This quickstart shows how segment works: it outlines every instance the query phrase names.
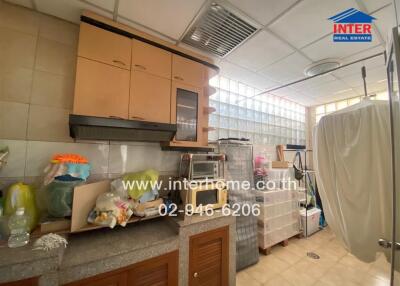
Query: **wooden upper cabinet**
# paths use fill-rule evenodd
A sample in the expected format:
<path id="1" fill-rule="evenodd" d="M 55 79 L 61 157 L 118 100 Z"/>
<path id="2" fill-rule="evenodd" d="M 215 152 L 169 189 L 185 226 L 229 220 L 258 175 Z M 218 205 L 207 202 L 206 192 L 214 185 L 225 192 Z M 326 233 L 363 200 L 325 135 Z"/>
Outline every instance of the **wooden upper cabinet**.
<path id="1" fill-rule="evenodd" d="M 201 64 L 197 62 L 193 61 L 177 55 L 173 54 L 172 57 L 172 80 L 198 87 L 202 87 L 204 85 L 205 73 L 205 67 Z"/>
<path id="2" fill-rule="evenodd" d="M 165 78 L 171 79 L 171 74 L 172 54 L 169 52 L 138 40 L 132 39 L 132 69 L 138 71 L 142 71 Z"/>
<path id="3" fill-rule="evenodd" d="M 135 70 L 131 72 L 130 104 L 129 105 L 129 118 L 133 120 L 140 120 L 154 122 L 167 123 L 171 122 L 170 114 L 171 110 L 171 80 L 145 72 Z"/>
<path id="4" fill-rule="evenodd" d="M 207 286 L 211 285 L 216 286 L 228 286 L 229 262 L 229 240 L 228 242 L 229 234 L 229 227 L 224 227 L 218 229 L 198 234 L 189 238 L 189 286 Z"/>
<path id="5" fill-rule="evenodd" d="M 128 119 L 129 98 L 130 76 L 130 72 L 127 70 L 79 57 L 78 58 L 77 65 L 73 111 L 74 114 L 103 117 Z"/>
<path id="6" fill-rule="evenodd" d="M 127 37 L 111 32 L 105 30 L 86 23 L 81 23 L 80 30 L 78 52 L 78 56 L 94 60 L 125 69 L 130 70 L 131 66 L 131 39 Z"/>

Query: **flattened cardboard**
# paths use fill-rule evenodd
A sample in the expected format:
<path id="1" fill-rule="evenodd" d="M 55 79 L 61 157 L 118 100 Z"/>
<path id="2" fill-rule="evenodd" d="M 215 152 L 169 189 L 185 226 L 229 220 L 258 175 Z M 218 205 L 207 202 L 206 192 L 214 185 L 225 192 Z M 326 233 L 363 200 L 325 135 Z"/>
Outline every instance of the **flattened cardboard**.
<path id="1" fill-rule="evenodd" d="M 95 206 L 97 197 L 102 194 L 110 190 L 111 186 L 109 180 L 105 180 L 94 183 L 87 184 L 75 187 L 74 189 L 73 204 L 71 222 L 71 233 L 80 231 L 88 226 L 87 219 L 90 212 Z M 93 229 L 98 228 L 100 226 L 95 226 L 91 225 Z"/>

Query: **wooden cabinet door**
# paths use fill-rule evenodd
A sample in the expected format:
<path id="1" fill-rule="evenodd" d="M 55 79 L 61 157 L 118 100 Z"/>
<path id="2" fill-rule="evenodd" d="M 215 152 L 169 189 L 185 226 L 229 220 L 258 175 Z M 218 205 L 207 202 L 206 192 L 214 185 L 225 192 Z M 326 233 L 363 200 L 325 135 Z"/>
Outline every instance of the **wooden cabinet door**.
<path id="1" fill-rule="evenodd" d="M 172 57 L 172 80 L 180 82 L 198 87 L 203 87 L 204 83 L 204 79 L 205 75 L 204 76 L 205 69 L 203 65 L 199 63 L 185 58 L 174 54 Z"/>
<path id="2" fill-rule="evenodd" d="M 173 140 L 170 145 L 190 147 L 195 147 L 202 146 L 203 139 L 202 141 L 204 118 L 204 99 L 203 88 L 199 88 L 176 81 L 172 81 L 171 106 L 171 122 L 177 124 L 177 132 Z M 197 97 L 197 103 L 194 99 L 190 102 L 184 98 L 185 96 L 190 97 Z M 192 129 L 190 139 L 184 139 L 189 132 L 189 127 Z"/>
<path id="3" fill-rule="evenodd" d="M 35 286 L 39 285 L 37 276 L 33 278 L 30 278 L 22 280 L 12 282 L 0 283 L 0 286 Z"/>
<path id="4" fill-rule="evenodd" d="M 189 243 L 190 252 L 189 257 L 189 286 L 228 286 L 228 280 L 229 254 L 228 256 L 229 243 L 228 239 L 229 235 L 229 227 L 224 227 L 219 229 L 218 229 L 192 236 Z"/>
<path id="5" fill-rule="evenodd" d="M 129 97 L 130 72 L 126 70 L 83 58 L 78 57 L 77 65 L 73 113 L 81 115 L 128 119 Z"/>
<path id="6" fill-rule="evenodd" d="M 127 282 L 129 286 L 178 286 L 178 251 L 174 251 L 165 255 L 159 256 L 134 265 L 132 269 L 128 273 L 128 282 Z"/>
<path id="7" fill-rule="evenodd" d="M 172 55 L 170 52 L 164 50 L 137 40 L 133 39 L 132 42 L 132 70 L 142 71 L 165 78 L 171 79 L 171 75 Z"/>
<path id="8" fill-rule="evenodd" d="M 131 74 L 130 102 L 129 107 L 129 117 L 130 119 L 164 123 L 170 123 L 171 93 L 171 80 L 140 71 L 132 71 Z"/>
<path id="9" fill-rule="evenodd" d="M 131 39 L 127 37 L 102 29 L 86 23 L 81 23 L 80 28 L 78 51 L 78 56 L 84 57 L 90 59 L 122 68 L 130 70 L 131 60 Z"/>
<path id="10" fill-rule="evenodd" d="M 120 273 L 110 274 L 106 275 L 102 275 L 93 277 L 79 283 L 72 285 L 75 286 L 127 286 L 127 274 L 126 272 L 122 272 Z"/>

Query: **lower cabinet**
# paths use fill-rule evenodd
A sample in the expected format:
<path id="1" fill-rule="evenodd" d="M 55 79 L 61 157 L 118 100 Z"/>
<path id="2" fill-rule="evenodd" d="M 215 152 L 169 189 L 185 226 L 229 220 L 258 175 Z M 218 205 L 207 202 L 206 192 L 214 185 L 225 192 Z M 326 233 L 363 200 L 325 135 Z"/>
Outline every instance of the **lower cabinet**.
<path id="1" fill-rule="evenodd" d="M 164 285 L 167 286 L 178 285 L 178 252 L 175 252 L 169 255 L 159 257 L 142 262 L 135 265 L 134 269 L 130 270 L 128 274 L 128 286 L 146 286 L 155 285 L 160 286 Z"/>
<path id="2" fill-rule="evenodd" d="M 189 286 L 228 286 L 229 264 L 229 227 L 225 227 L 198 234 L 190 237 L 189 244 L 190 253 L 189 256 Z"/>
<path id="3" fill-rule="evenodd" d="M 68 286 L 178 286 L 178 250 L 170 253 L 163 255 L 117 270 L 92 277 L 68 284 Z"/>
<path id="4" fill-rule="evenodd" d="M 0 283 L 0 286 L 37 286 L 38 284 L 38 278 L 36 277 L 32 278 L 17 281 L 13 282 Z"/>

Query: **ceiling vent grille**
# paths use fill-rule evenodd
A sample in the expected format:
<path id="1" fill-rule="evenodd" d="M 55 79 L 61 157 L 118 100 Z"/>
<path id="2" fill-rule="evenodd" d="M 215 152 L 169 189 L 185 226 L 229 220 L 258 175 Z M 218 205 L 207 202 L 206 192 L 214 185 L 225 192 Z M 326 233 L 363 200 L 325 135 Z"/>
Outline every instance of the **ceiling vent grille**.
<path id="1" fill-rule="evenodd" d="M 185 35 L 182 40 L 182 42 L 198 49 L 220 57 L 223 57 L 231 51 L 251 35 L 256 32 L 257 28 L 248 23 L 217 3 L 212 3 L 198 18 Z"/>

